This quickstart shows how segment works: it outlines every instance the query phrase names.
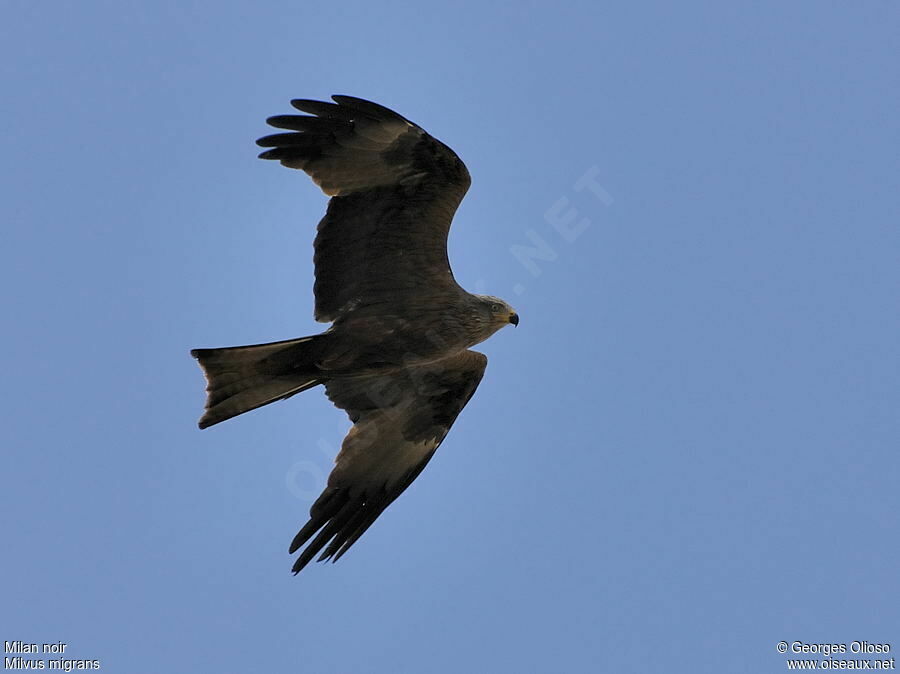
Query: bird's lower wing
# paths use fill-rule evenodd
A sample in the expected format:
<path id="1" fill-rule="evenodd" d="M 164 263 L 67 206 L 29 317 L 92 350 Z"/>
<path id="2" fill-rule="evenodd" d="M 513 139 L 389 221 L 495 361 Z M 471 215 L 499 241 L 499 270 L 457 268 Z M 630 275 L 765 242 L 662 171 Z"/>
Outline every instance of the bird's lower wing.
<path id="1" fill-rule="evenodd" d="M 326 393 L 335 405 L 347 411 L 354 424 L 345 438 L 326 488 L 310 509 L 310 519 L 294 538 L 289 550 L 292 554 L 306 545 L 292 568 L 295 574 L 321 553 L 319 560 L 340 558 L 377 518 L 418 476 L 443 440 L 456 418 L 474 393 L 483 375 L 488 360 L 483 354 L 467 351 L 436 363 L 408 368 L 388 374 L 336 378 L 326 383 Z"/>

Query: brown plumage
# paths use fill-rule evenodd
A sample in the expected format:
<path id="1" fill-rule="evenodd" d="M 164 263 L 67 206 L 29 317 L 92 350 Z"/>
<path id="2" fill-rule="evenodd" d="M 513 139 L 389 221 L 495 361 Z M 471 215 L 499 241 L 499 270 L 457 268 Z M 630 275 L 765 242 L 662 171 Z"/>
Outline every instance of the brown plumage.
<path id="1" fill-rule="evenodd" d="M 347 96 L 334 96 L 334 103 L 295 99 L 292 106 L 314 116 L 284 115 L 269 118 L 270 125 L 290 132 L 269 135 L 256 142 L 267 149 L 260 156 L 306 172 L 331 198 L 315 239 L 315 319 L 333 324 L 319 335 L 261 345 L 192 351 L 207 378 L 208 397 L 201 429 L 321 384 L 334 404 L 347 412 L 354 425 L 345 438 L 327 486 L 310 511 L 310 519 L 290 544 L 291 554 L 306 545 L 293 566 L 295 574 L 321 551 L 320 559 L 338 559 L 421 472 L 478 386 L 488 359 L 469 349 L 507 324 L 518 324 L 518 316 L 502 299 L 469 294 L 454 281 L 447 254 L 447 238 L 452 218 L 471 181 L 466 167 L 450 149 L 401 116 L 378 104 Z"/>

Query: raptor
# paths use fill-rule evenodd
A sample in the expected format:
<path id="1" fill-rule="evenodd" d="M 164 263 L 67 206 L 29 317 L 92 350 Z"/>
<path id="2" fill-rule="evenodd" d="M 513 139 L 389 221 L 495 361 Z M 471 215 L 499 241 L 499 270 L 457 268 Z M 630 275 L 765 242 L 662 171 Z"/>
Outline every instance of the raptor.
<path id="1" fill-rule="evenodd" d="M 454 279 L 447 255 L 447 237 L 453 217 L 471 182 L 468 170 L 454 152 L 415 124 L 383 106 L 354 97 L 335 95 L 332 101 L 292 100 L 292 106 L 303 113 L 270 117 L 267 123 L 282 131 L 256 141 L 265 150 L 259 156 L 307 173 L 330 199 L 314 241 L 315 319 L 332 325 L 320 334 L 266 344 L 192 350 L 207 379 L 207 402 L 198 426 L 204 428 L 320 385 L 334 405 L 346 411 L 353 424 L 344 440 L 325 489 L 310 509 L 310 518 L 293 539 L 288 552 L 301 551 L 292 568 L 296 574 L 318 555 L 320 560 L 340 558 L 422 471 L 479 385 L 488 359 L 471 348 L 507 325 L 518 325 L 519 315 L 500 298 L 467 293 Z"/>

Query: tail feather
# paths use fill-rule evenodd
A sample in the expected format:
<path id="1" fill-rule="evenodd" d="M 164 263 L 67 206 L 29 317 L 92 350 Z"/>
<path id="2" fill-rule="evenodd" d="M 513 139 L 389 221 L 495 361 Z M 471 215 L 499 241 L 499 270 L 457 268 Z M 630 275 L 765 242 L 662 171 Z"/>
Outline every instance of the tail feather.
<path id="1" fill-rule="evenodd" d="M 211 349 L 194 349 L 190 354 L 196 358 L 207 380 L 207 397 L 205 413 L 199 421 L 199 428 L 205 428 L 265 405 L 294 395 L 324 382 L 324 378 L 317 365 L 321 334 L 309 337 L 257 345 Z"/>

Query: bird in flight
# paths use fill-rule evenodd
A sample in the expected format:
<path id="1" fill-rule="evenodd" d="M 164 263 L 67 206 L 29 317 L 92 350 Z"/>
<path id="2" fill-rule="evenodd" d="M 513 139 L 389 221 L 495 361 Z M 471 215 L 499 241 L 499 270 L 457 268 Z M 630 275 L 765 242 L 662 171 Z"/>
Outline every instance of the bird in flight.
<path id="1" fill-rule="evenodd" d="M 447 255 L 447 240 L 452 218 L 470 184 L 469 172 L 454 152 L 415 124 L 382 105 L 349 96 L 335 95 L 332 101 L 292 100 L 292 106 L 307 115 L 281 115 L 268 118 L 268 124 L 283 131 L 257 140 L 265 150 L 258 156 L 307 173 L 330 199 L 314 241 L 314 319 L 332 324 L 320 334 L 266 344 L 190 351 L 207 377 L 207 402 L 198 426 L 204 428 L 320 385 L 335 406 L 345 411 L 352 422 L 325 488 L 310 509 L 310 518 L 290 544 L 290 555 L 303 548 L 292 569 L 296 575 L 318 554 L 320 560 L 338 560 L 422 471 L 477 388 L 488 359 L 470 348 L 509 324 L 518 325 L 519 316 L 503 299 L 467 293 L 454 279 Z"/>

